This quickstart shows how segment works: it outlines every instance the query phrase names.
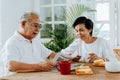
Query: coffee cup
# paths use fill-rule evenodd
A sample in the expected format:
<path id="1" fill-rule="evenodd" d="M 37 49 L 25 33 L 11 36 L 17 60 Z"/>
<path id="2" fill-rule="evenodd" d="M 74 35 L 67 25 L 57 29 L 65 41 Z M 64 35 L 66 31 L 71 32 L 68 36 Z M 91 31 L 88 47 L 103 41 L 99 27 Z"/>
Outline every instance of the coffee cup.
<path id="1" fill-rule="evenodd" d="M 59 70 L 62 75 L 65 75 L 70 74 L 71 65 L 71 61 L 60 61 L 59 64 Z"/>

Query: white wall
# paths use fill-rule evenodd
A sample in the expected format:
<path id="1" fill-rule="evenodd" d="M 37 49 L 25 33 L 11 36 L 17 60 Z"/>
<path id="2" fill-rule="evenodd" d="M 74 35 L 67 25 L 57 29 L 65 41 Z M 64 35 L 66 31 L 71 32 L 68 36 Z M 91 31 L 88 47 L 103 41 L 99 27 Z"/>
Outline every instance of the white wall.
<path id="1" fill-rule="evenodd" d="M 12 35 L 13 35 L 14 31 L 18 29 L 19 25 L 19 20 L 21 15 L 25 12 L 32 11 L 33 9 L 34 0 L 0 0 L 1 2 L 0 1 L 1 5 L 1 10 L 0 8 L 1 12 L 0 15 L 1 13 L 1 22 L 0 31 L 1 29 L 0 34 L 0 41 L 3 45 L 5 43 L 8 38 Z"/>
<path id="2" fill-rule="evenodd" d="M 118 2 L 118 33 L 119 31 L 118 36 L 118 45 L 120 49 L 120 0 L 118 0 L 117 4 Z"/>
<path id="3" fill-rule="evenodd" d="M 1 0 L 0 1 L 0 33 L 1 31 L 1 10 L 2 12 L 1 7 Z M 1 43 L 1 32 L 0 34 L 0 45 Z"/>

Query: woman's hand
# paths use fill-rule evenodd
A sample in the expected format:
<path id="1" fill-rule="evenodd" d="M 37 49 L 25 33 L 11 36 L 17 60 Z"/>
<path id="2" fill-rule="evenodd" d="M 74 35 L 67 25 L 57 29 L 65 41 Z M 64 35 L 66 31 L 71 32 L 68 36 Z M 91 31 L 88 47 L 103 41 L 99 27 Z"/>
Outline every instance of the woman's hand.
<path id="1" fill-rule="evenodd" d="M 90 63 L 94 62 L 96 60 L 101 58 L 99 57 L 95 54 L 94 53 L 90 53 L 88 58 Z"/>
<path id="2" fill-rule="evenodd" d="M 74 62 L 78 62 L 81 57 L 82 56 L 78 55 L 76 57 L 71 60 Z"/>

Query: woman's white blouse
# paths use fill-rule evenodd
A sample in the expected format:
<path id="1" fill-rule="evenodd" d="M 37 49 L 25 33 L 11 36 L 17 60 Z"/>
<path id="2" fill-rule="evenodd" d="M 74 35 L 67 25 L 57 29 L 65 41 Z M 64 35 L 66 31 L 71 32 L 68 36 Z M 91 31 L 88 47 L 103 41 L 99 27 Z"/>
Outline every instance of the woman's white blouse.
<path id="1" fill-rule="evenodd" d="M 92 42 L 94 43 L 87 44 L 83 41 L 82 41 L 79 39 L 75 40 L 70 46 L 65 49 L 64 49 L 60 52 L 65 53 L 70 54 L 68 53 L 72 54 L 72 57 L 74 57 L 78 55 L 82 56 L 81 57 L 80 61 L 87 62 L 88 62 L 89 53 L 93 53 L 102 58 L 106 58 L 110 60 L 116 60 L 115 56 L 111 47 L 109 47 L 111 46 L 107 44 L 106 40 L 103 39 L 98 37 L 96 40 L 97 41 Z"/>

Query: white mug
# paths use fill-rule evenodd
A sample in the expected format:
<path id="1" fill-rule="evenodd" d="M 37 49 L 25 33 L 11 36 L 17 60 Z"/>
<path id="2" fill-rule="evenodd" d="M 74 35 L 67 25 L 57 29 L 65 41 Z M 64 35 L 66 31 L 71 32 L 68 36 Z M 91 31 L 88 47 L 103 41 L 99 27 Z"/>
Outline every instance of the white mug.
<path id="1" fill-rule="evenodd" d="M 111 72 L 120 72 L 120 61 L 108 61 L 110 62 L 105 62 L 105 67 L 106 71 Z"/>

